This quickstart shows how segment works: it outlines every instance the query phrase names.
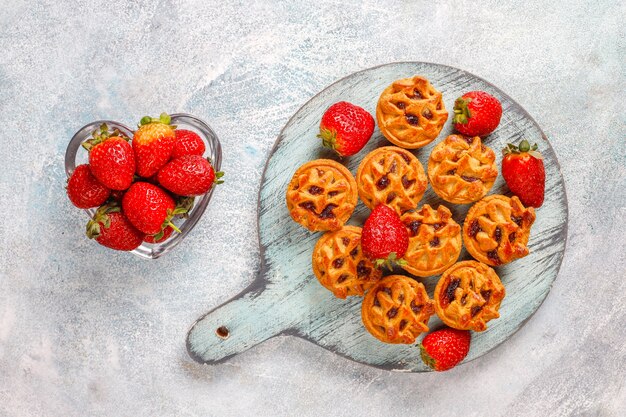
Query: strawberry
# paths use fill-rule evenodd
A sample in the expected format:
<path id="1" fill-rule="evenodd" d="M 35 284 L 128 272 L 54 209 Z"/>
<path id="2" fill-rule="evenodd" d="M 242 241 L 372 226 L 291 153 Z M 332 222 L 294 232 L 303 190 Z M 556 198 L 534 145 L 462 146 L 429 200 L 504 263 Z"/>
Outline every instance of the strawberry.
<path id="1" fill-rule="evenodd" d="M 485 136 L 493 132 L 497 127 L 500 121 L 502 113 L 502 107 L 497 98 L 483 91 L 470 91 L 455 101 L 454 111 L 455 115 L 453 121 L 455 129 L 460 133 L 467 136 Z"/>
<path id="2" fill-rule="evenodd" d="M 361 242 L 363 253 L 374 262 L 377 267 L 385 264 L 390 270 L 393 262 L 400 265 L 406 263 L 402 259 L 408 247 L 409 239 L 407 229 L 401 221 L 396 211 L 382 203 L 374 208 L 364 225 L 362 232 Z"/>
<path id="3" fill-rule="evenodd" d="M 111 191 L 99 182 L 91 172 L 88 164 L 84 164 L 76 167 L 76 168 L 68 180 L 67 185 L 67 193 L 70 200 L 76 207 L 84 209 L 100 206 L 110 197 Z"/>
<path id="4" fill-rule="evenodd" d="M 176 140 L 174 127 L 170 125 L 171 119 L 166 113 L 162 113 L 158 119 L 146 116 L 142 118 L 134 135 L 132 143 L 136 161 L 138 175 L 145 178 L 149 178 L 158 172 L 169 160 L 172 154 Z"/>
<path id="5" fill-rule="evenodd" d="M 133 225 L 139 230 L 146 234 L 152 235 L 160 233 L 165 227 L 170 226 L 179 233 L 180 231 L 171 221 L 173 217 L 185 209 L 177 209 L 174 200 L 164 191 L 159 187 L 149 183 L 143 182 L 135 182 L 125 194 L 122 201 L 122 205 L 123 211 Z"/>
<path id="6" fill-rule="evenodd" d="M 209 161 L 201 156 L 195 155 L 187 155 L 171 161 L 160 170 L 158 174 L 158 182 L 165 188 L 175 194 L 182 196 L 194 196 L 204 194 L 213 186 L 214 182 L 218 184 L 224 182 L 219 179 L 223 176 L 223 172 L 215 172 Z M 216 177 L 219 180 L 215 181 Z"/>
<path id="7" fill-rule="evenodd" d="M 364 109 L 348 102 L 343 101 L 334 104 L 329 107 L 324 114 L 321 120 L 320 127 L 320 132 L 317 136 L 322 139 L 323 146 L 333 149 L 341 156 L 348 156 L 353 155 L 360 151 L 370 139 L 373 133 L 375 124 L 374 120 L 371 114 Z"/>
<path id="8" fill-rule="evenodd" d="M 522 140 L 518 147 L 512 144 L 508 144 L 503 150 L 504 157 L 502 161 L 502 174 L 510 190 L 519 197 L 520 201 L 526 206 L 538 208 L 543 204 L 545 189 L 545 171 L 542 154 L 537 151 L 537 143 L 531 146 L 527 140 Z"/>
<path id="9" fill-rule="evenodd" d="M 93 218 L 86 224 L 87 236 L 91 239 L 95 238 L 97 242 L 104 246 L 115 250 L 126 251 L 130 251 L 135 249 L 140 246 L 144 238 L 144 234 L 135 228 L 121 211 L 119 206 L 113 205 L 104 205 L 97 210 Z"/>
<path id="10" fill-rule="evenodd" d="M 175 138 L 176 138 L 171 158 L 178 158 L 187 155 L 196 155 L 201 156 L 204 154 L 206 147 L 204 142 L 199 135 L 192 131 L 180 129 L 182 130 L 175 130 Z"/>
<path id="11" fill-rule="evenodd" d="M 126 137 L 117 129 L 109 133 L 107 124 L 102 124 L 99 131 L 94 131 L 91 139 L 83 143 L 82 146 L 89 151 L 89 166 L 92 173 L 100 183 L 112 190 L 126 190 L 132 183 L 135 171 L 135 161 L 133 150 Z"/>
<path id="12" fill-rule="evenodd" d="M 144 239 L 144 242 L 151 243 L 151 244 L 160 243 L 168 239 L 173 232 L 175 230 L 170 226 L 168 226 L 165 228 L 160 232 L 155 235 L 146 235 Z"/>
<path id="13" fill-rule="evenodd" d="M 435 331 L 427 335 L 419 346 L 424 363 L 436 371 L 445 371 L 451 369 L 463 360 L 469 352 L 471 336 L 469 331 L 449 328 L 445 328 Z"/>

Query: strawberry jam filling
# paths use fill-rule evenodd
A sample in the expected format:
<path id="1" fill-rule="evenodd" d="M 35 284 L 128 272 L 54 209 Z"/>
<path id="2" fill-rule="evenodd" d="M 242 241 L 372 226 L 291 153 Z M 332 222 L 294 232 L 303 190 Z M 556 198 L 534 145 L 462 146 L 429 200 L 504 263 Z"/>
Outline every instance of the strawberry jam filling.
<path id="1" fill-rule="evenodd" d="M 322 211 L 318 216 L 321 219 L 328 219 L 335 218 L 335 214 L 331 211 L 338 206 L 333 204 L 332 204 L 328 204 Z"/>
<path id="2" fill-rule="evenodd" d="M 412 300 L 410 304 L 410 307 L 414 314 L 419 314 L 423 307 L 423 305 L 417 305 L 415 302 L 415 300 Z"/>
<path id="3" fill-rule="evenodd" d="M 468 233 L 471 238 L 475 238 L 476 234 L 482 231 L 477 219 L 476 219 L 471 222 Z"/>
<path id="4" fill-rule="evenodd" d="M 312 195 L 318 195 L 322 193 L 324 191 L 323 188 L 313 185 L 308 190 L 308 192 Z"/>
<path id="5" fill-rule="evenodd" d="M 386 175 L 382 177 L 377 181 L 376 186 L 378 190 L 383 190 L 388 187 L 390 182 L 387 176 Z"/>
<path id="6" fill-rule="evenodd" d="M 487 257 L 496 265 L 500 265 L 501 263 L 501 261 L 498 255 L 496 250 L 492 250 L 492 251 L 487 252 Z"/>
<path id="7" fill-rule="evenodd" d="M 403 175 L 402 179 L 401 179 L 404 189 L 407 189 L 417 181 L 415 179 L 411 180 L 410 181 L 406 175 Z"/>
<path id="8" fill-rule="evenodd" d="M 441 304 L 445 307 L 451 303 L 455 300 L 455 291 L 459 286 L 462 281 L 458 278 L 451 278 L 449 283 L 442 295 Z"/>
<path id="9" fill-rule="evenodd" d="M 419 221 L 417 220 L 413 220 L 415 221 L 412 221 L 407 224 L 406 225 L 409 231 L 410 237 L 413 237 L 417 235 L 420 227 L 423 224 Z"/>
<path id="10" fill-rule="evenodd" d="M 369 276 L 371 272 L 371 268 L 367 267 L 365 262 L 366 261 L 362 260 L 357 264 L 356 272 L 357 270 L 357 276 L 360 278 Z"/>
<path id="11" fill-rule="evenodd" d="M 413 114 L 408 113 L 404 115 L 406 119 L 409 124 L 414 126 L 419 125 L 419 117 Z"/>
<path id="12" fill-rule="evenodd" d="M 337 258 L 332 262 L 332 266 L 336 269 L 338 269 L 342 267 L 344 263 L 344 262 L 343 258 Z"/>

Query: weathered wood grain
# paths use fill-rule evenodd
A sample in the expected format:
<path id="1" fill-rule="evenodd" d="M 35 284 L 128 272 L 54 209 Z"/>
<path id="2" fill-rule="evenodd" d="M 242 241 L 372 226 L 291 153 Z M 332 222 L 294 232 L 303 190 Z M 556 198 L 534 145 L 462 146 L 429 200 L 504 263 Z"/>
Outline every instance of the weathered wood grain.
<path id="1" fill-rule="evenodd" d="M 317 282 L 311 270 L 311 252 L 320 234 L 307 231 L 291 220 L 285 204 L 285 191 L 292 174 L 303 162 L 322 157 L 338 160 L 333 154 L 323 149 L 316 137 L 320 118 L 327 107 L 336 101 L 345 100 L 361 106 L 374 114 L 379 94 L 393 80 L 419 74 L 427 77 L 443 94 L 446 107 L 451 113 L 455 98 L 470 90 L 485 90 L 499 98 L 503 106 L 503 118 L 496 132 L 486 138 L 485 143 L 496 151 L 499 166 L 501 159 L 500 149 L 508 142 L 518 142 L 523 138 L 538 143 L 544 156 L 547 177 L 545 203 L 537 212 L 537 219 L 532 229 L 529 256 L 496 269 L 508 291 L 500 310 L 501 318 L 490 322 L 488 331 L 473 334 L 472 346 L 465 363 L 485 354 L 511 336 L 535 312 L 546 296 L 558 272 L 565 248 L 567 216 L 567 204 L 563 179 L 554 153 L 541 129 L 529 115 L 507 95 L 485 81 L 462 70 L 436 64 L 407 62 L 384 65 L 353 74 L 328 87 L 303 106 L 292 118 L 281 132 L 266 166 L 259 195 L 259 236 L 263 257 L 262 269 L 253 284 L 243 292 L 198 320 L 189 331 L 187 343 L 189 353 L 196 360 L 206 363 L 218 363 L 277 334 L 296 335 L 353 360 L 386 369 L 417 372 L 429 370 L 421 363 L 416 345 L 390 345 L 379 342 L 364 329 L 360 317 L 361 298 L 337 299 Z M 426 203 L 436 206 L 443 203 L 450 208 L 456 221 L 462 223 L 469 206 L 444 203 L 429 187 L 420 205 Z M 388 143 L 377 129 L 370 143 L 358 154 L 342 161 L 354 174 L 362 157 L 374 148 Z M 453 131 L 449 119 L 438 139 L 427 147 L 414 151 L 424 166 L 434 145 Z M 361 225 L 370 211 L 360 202 L 349 224 Z M 500 175 L 490 194 L 510 194 Z M 422 279 L 431 295 L 439 276 Z M 221 326 L 229 328 L 229 338 L 223 339 L 216 335 L 216 329 Z M 431 329 L 441 325 L 440 320 L 434 317 L 429 322 Z M 459 259 L 470 259 L 464 249 Z"/>

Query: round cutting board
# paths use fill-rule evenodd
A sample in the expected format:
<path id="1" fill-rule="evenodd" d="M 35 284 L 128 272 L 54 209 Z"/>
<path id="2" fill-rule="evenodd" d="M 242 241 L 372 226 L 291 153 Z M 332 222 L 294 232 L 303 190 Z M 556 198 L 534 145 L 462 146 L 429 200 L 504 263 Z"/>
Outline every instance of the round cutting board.
<path id="1" fill-rule="evenodd" d="M 567 228 L 567 204 L 564 183 L 555 154 L 543 132 L 526 111 L 500 90 L 482 79 L 460 69 L 430 63 L 406 62 L 384 65 L 355 73 L 336 82 L 311 99 L 291 118 L 277 139 L 266 166 L 259 194 L 258 212 L 259 237 L 262 255 L 261 270 L 252 285 L 243 292 L 199 319 L 188 332 L 187 347 L 192 358 L 204 363 L 219 363 L 275 335 L 288 334 L 303 338 L 331 351 L 356 361 L 385 369 L 416 372 L 429 370 L 421 361 L 417 345 L 421 337 L 413 345 L 394 345 L 381 343 L 366 331 L 361 321 L 361 297 L 338 299 L 318 283 L 311 269 L 311 251 L 322 233 L 311 233 L 292 220 L 286 207 L 285 194 L 288 183 L 298 167 L 308 161 L 320 158 L 329 158 L 342 162 L 354 175 L 362 158 L 376 147 L 390 145 L 377 128 L 367 146 L 356 155 L 341 160 L 332 152 L 324 149 L 316 136 L 323 112 L 336 101 L 349 101 L 364 108 L 374 115 L 377 101 L 381 92 L 396 79 L 423 75 L 442 93 L 446 107 L 451 114 L 455 99 L 469 90 L 484 90 L 497 97 L 502 103 L 503 117 L 497 130 L 484 139 L 484 144 L 496 151 L 498 168 L 501 163 L 501 149 L 508 143 L 519 143 L 523 138 L 537 144 L 543 154 L 546 173 L 546 192 L 544 205 L 536 211 L 537 219 L 532 227 L 529 245 L 530 255 L 495 269 L 506 288 L 507 294 L 501 305 L 500 318 L 489 322 L 487 330 L 481 333 L 473 332 L 471 349 L 464 363 L 483 355 L 502 343 L 524 324 L 545 299 L 558 272 L 564 253 Z M 429 186 L 420 204 L 429 204 L 434 207 L 443 204 L 450 208 L 457 223 L 462 224 L 470 205 L 454 205 L 441 200 Z M 412 151 L 426 168 L 431 149 L 453 131 L 450 116 L 438 138 L 428 146 Z M 360 202 L 348 224 L 362 226 L 370 211 Z M 511 195 L 500 174 L 490 193 Z M 419 280 L 423 282 L 431 297 L 439 275 Z M 431 330 L 441 326 L 440 320 L 434 315 L 428 324 Z M 459 260 L 472 259 L 464 249 Z"/>

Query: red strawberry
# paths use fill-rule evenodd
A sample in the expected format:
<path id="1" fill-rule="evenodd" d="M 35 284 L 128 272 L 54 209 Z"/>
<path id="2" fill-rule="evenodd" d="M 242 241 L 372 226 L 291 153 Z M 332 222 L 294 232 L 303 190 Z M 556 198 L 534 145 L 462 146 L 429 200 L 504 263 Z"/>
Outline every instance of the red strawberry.
<path id="1" fill-rule="evenodd" d="M 176 140 L 174 127 L 170 125 L 171 117 L 163 112 L 158 119 L 146 116 L 142 118 L 139 124 L 139 128 L 134 135 L 132 145 L 134 151 L 136 162 L 138 175 L 145 178 L 149 178 L 158 172 L 170 159 L 174 146 Z"/>
<path id="2" fill-rule="evenodd" d="M 375 124 L 373 117 L 365 109 L 347 102 L 343 101 L 334 104 L 329 107 L 324 114 L 321 120 L 319 137 L 323 142 L 323 146 L 333 149 L 341 156 L 348 156 L 353 155 L 360 151 L 370 139 L 373 133 Z"/>
<path id="3" fill-rule="evenodd" d="M 93 138 L 82 144 L 83 147 L 89 151 L 89 166 L 91 171 L 98 181 L 111 190 L 125 190 L 131 185 L 135 172 L 135 159 L 131 145 L 127 142 L 130 140 L 117 130 L 110 133 L 106 124 L 102 124 L 100 130 L 92 133 Z"/>
<path id="4" fill-rule="evenodd" d="M 158 182 L 165 188 L 175 194 L 182 196 L 194 196 L 204 194 L 213 186 L 214 182 L 218 184 L 224 182 L 220 179 L 223 175 L 222 171 L 216 173 L 208 160 L 198 155 L 187 155 L 171 161 L 158 172 Z M 217 177 L 218 181 L 214 181 Z"/>
<path id="5" fill-rule="evenodd" d="M 199 135 L 192 131 L 180 129 L 175 131 L 175 135 L 176 139 L 171 157 L 174 159 L 187 155 L 196 155 L 201 156 L 204 154 L 206 147 L 204 142 Z"/>
<path id="6" fill-rule="evenodd" d="M 174 230 L 171 226 L 168 226 L 156 235 L 146 235 L 144 239 L 144 242 L 150 243 L 152 244 L 156 243 L 160 243 L 168 239 Z"/>
<path id="7" fill-rule="evenodd" d="M 68 180 L 67 187 L 67 193 L 70 200 L 76 207 L 84 209 L 101 206 L 109 197 L 112 192 L 99 182 L 92 174 L 87 164 L 83 164 L 76 167 L 76 168 Z"/>
<path id="8" fill-rule="evenodd" d="M 510 190 L 519 197 L 520 201 L 526 206 L 538 208 L 543 204 L 545 189 L 545 171 L 542 154 L 537 151 L 537 143 L 531 146 L 527 140 L 522 140 L 518 147 L 512 144 L 507 144 L 507 146 L 503 151 L 504 157 L 502 161 L 502 174 Z"/>
<path id="9" fill-rule="evenodd" d="M 374 208 L 364 225 L 362 232 L 361 243 L 364 254 L 374 262 L 377 267 L 385 264 L 391 269 L 392 262 L 402 265 L 405 261 L 401 260 L 405 253 L 408 247 L 409 239 L 407 229 L 401 221 L 396 211 L 382 203 Z"/>
<path id="10" fill-rule="evenodd" d="M 176 214 L 179 214 L 181 209 L 177 209 L 174 201 L 167 193 L 157 186 L 144 182 L 135 182 L 124 195 L 122 203 L 122 207 L 125 214 L 133 225 L 139 230 L 146 234 L 154 235 L 162 231 L 165 227 L 170 226 L 176 231 L 181 232 L 171 221 Z"/>
<path id="11" fill-rule="evenodd" d="M 500 102 L 494 96 L 482 91 L 473 91 L 465 94 L 455 101 L 454 111 L 455 115 L 453 121 L 455 129 L 460 133 L 467 136 L 485 136 L 493 132 L 497 127 L 500 121 L 502 113 L 502 107 Z"/>
<path id="12" fill-rule="evenodd" d="M 439 371 L 445 371 L 451 369 L 463 360 L 469 352 L 471 336 L 469 331 L 449 328 L 445 328 L 435 331 L 427 335 L 419 346 L 420 348 L 422 360 L 432 369 Z"/>
<path id="13" fill-rule="evenodd" d="M 120 210 L 119 206 L 104 205 L 99 208 L 93 218 L 87 224 L 87 236 L 91 239 L 95 238 L 97 242 L 104 246 L 115 250 L 130 251 L 135 249 L 140 246 L 144 238 L 144 234 L 134 227 Z"/>

